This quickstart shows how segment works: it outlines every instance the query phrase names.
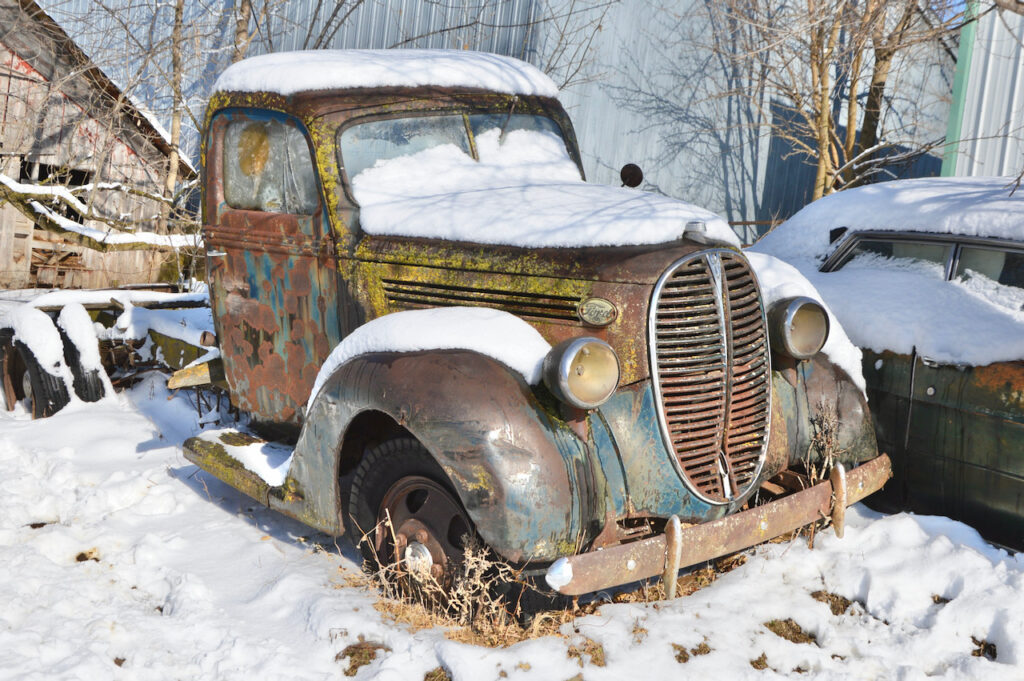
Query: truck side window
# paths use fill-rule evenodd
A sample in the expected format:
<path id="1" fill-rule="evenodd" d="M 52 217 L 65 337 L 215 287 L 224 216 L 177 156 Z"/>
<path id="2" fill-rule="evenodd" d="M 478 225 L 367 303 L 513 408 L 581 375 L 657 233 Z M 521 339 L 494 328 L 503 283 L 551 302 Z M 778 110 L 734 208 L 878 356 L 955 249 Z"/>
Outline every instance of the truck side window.
<path id="1" fill-rule="evenodd" d="M 318 191 L 312 158 L 302 131 L 292 124 L 275 119 L 265 120 L 232 120 L 226 127 L 223 148 L 224 199 L 229 206 L 237 209 L 296 214 L 313 214 L 318 206 Z"/>

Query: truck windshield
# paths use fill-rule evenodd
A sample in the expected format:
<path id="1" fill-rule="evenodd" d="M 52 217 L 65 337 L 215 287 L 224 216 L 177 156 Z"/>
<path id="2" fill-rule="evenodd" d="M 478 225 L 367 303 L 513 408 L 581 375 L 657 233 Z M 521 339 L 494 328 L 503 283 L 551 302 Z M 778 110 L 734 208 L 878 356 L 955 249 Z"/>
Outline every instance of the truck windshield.
<path id="1" fill-rule="evenodd" d="M 378 162 L 411 155 L 446 144 L 454 145 L 466 154 L 478 158 L 475 152 L 475 139 L 492 129 L 507 132 L 525 130 L 552 134 L 564 141 L 558 123 L 543 115 L 494 113 L 490 114 L 420 116 L 377 120 L 350 126 L 340 132 L 339 141 L 342 167 L 350 183 L 361 172 L 372 167 Z M 566 150 L 565 159 L 571 160 Z"/>

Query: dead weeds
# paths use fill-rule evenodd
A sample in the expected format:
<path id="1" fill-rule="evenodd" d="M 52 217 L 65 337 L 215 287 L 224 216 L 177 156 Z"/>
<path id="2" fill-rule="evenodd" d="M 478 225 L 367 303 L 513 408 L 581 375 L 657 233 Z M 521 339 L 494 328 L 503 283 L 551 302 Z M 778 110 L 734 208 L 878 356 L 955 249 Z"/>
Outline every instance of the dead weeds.
<path id="1" fill-rule="evenodd" d="M 343 586 L 357 588 L 373 587 L 383 596 L 374 603 L 374 608 L 396 624 L 404 625 L 413 631 L 438 627 L 446 630 L 446 637 L 454 641 L 489 647 L 508 647 L 525 640 L 549 636 L 563 636 L 561 628 L 577 619 L 597 612 L 603 603 L 595 601 L 580 604 L 577 599 L 554 598 L 535 590 L 518 569 L 497 559 L 485 549 L 472 543 L 465 548 L 458 575 L 448 584 L 442 584 L 430 576 L 403 570 L 401 564 L 382 566 L 370 574 L 343 573 Z M 681 576 L 677 583 L 677 593 L 680 597 L 689 595 L 713 583 L 719 576 L 746 563 L 746 554 L 733 554 L 719 559 Z M 654 603 L 655 609 L 665 596 L 664 586 L 659 582 L 645 582 L 632 591 L 616 593 L 611 600 L 616 603 Z M 638 620 L 632 632 L 634 641 L 640 643 L 648 634 Z M 595 659 L 590 652 L 577 646 L 581 653 Z"/>
<path id="2" fill-rule="evenodd" d="M 341 652 L 336 655 L 336 661 L 340 661 L 348 657 L 349 662 L 348 667 L 344 672 L 345 675 L 351 677 L 356 675 L 361 667 L 371 663 L 376 659 L 378 651 L 382 650 L 390 653 L 390 649 L 382 644 L 360 640 L 359 642 L 348 646 Z"/>
<path id="3" fill-rule="evenodd" d="M 975 657 L 983 657 L 991 661 L 995 661 L 997 657 L 997 648 L 995 644 L 983 639 L 979 639 L 973 636 L 970 638 L 975 647 L 971 654 Z"/>
<path id="4" fill-rule="evenodd" d="M 837 594 L 821 590 L 819 590 L 811 593 L 812 598 L 820 602 L 826 603 L 829 607 L 833 615 L 838 616 L 843 614 L 849 609 L 853 602 L 849 599 Z"/>
<path id="5" fill-rule="evenodd" d="M 675 658 L 678 663 L 687 663 L 691 657 L 705 655 L 709 654 L 712 650 L 705 640 L 697 646 L 688 650 L 686 647 L 678 644 L 671 644 L 675 653 Z"/>
<path id="6" fill-rule="evenodd" d="M 424 677 L 423 681 L 451 681 L 451 677 L 444 668 L 439 666 L 427 672 Z"/>
<path id="7" fill-rule="evenodd" d="M 782 638 L 791 642 L 800 644 L 813 643 L 817 643 L 815 634 L 804 631 L 793 619 L 789 618 L 783 620 L 772 620 L 763 624 L 769 631 Z"/>
<path id="8" fill-rule="evenodd" d="M 587 661 L 598 667 L 603 667 L 606 665 L 605 652 L 602 645 L 591 639 L 584 637 L 582 643 L 578 645 L 573 645 L 568 648 L 567 654 L 570 659 L 576 659 L 581 669 Z"/>

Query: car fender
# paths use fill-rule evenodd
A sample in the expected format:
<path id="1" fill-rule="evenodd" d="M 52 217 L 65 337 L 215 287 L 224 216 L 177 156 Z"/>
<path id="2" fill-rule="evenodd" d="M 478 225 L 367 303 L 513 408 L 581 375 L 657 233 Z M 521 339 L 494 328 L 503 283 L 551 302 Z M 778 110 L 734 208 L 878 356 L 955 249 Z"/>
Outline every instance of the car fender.
<path id="1" fill-rule="evenodd" d="M 355 417 L 369 410 L 383 413 L 419 440 L 440 464 L 483 540 L 500 555 L 511 561 L 547 561 L 580 549 L 585 529 L 595 516 L 593 473 L 586 444 L 550 409 L 546 409 L 522 376 L 491 357 L 467 350 L 439 350 L 404 353 L 375 353 L 358 356 L 337 369 L 314 398 L 298 441 L 284 494 L 270 497 L 272 505 L 326 532 L 339 535 L 346 530 L 347 512 L 340 482 L 342 447 Z"/>

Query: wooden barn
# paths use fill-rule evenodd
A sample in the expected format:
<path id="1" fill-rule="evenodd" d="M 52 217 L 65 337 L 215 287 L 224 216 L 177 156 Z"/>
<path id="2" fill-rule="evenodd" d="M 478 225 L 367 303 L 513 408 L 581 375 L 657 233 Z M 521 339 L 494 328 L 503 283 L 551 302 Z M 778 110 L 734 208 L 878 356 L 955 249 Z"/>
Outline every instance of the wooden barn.
<path id="1" fill-rule="evenodd" d="M 84 238 L 75 229 L 79 223 L 87 234 L 110 233 L 111 226 L 166 233 L 167 225 L 159 220 L 161 202 L 144 194 L 161 195 L 172 149 L 165 132 L 131 101 L 36 3 L 29 0 L 0 0 L 0 201 L 0 288 L 93 288 L 155 282 L 176 256 L 172 250 L 122 243 L 114 251 L 89 247 L 105 240 Z M 93 214 L 109 217 L 109 221 L 89 220 L 64 205 L 38 198 L 49 190 L 68 196 L 63 187 Z M 180 162 L 178 173 L 183 181 L 193 180 L 197 172 L 186 162 Z M 111 188 L 132 187 L 130 192 Z"/>

